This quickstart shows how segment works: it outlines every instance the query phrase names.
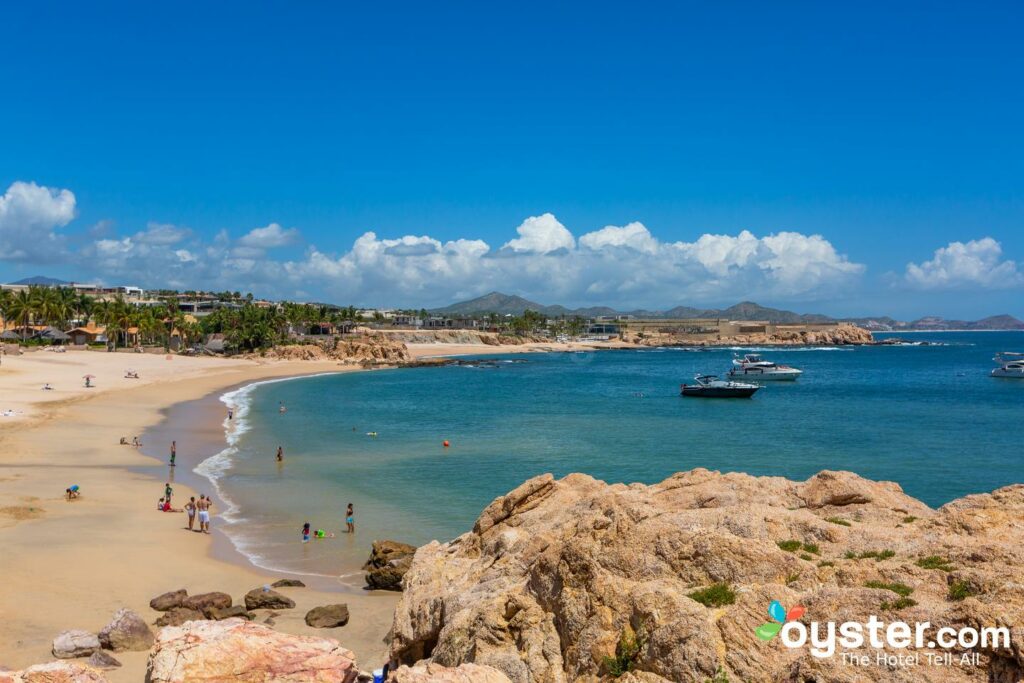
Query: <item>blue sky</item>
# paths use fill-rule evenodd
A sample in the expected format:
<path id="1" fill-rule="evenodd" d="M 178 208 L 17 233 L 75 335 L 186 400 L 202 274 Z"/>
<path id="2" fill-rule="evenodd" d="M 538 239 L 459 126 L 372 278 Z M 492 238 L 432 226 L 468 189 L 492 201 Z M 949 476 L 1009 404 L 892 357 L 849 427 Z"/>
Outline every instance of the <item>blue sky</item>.
<path id="1" fill-rule="evenodd" d="M 338 3 L 189 5 L 20 3 L 4 9 L 0 130 L 0 281 L 40 273 L 77 280 L 252 290 L 258 294 L 375 305 L 429 306 L 499 288 L 550 303 L 659 307 L 730 304 L 741 299 L 837 314 L 980 316 L 1005 311 L 1024 317 L 1024 125 L 1020 5 L 774 3 L 492 4 L 450 2 L 357 7 Z"/>

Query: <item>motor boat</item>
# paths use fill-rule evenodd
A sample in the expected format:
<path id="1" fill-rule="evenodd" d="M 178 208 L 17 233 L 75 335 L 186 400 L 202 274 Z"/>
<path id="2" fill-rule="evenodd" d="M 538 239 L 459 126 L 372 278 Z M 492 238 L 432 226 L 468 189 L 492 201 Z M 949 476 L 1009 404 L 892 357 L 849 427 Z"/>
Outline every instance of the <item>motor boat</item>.
<path id="1" fill-rule="evenodd" d="M 992 377 L 1009 378 L 1024 378 L 1024 353 L 1001 352 L 996 355 L 993 360 L 1001 366 L 994 369 L 990 373 Z"/>
<path id="2" fill-rule="evenodd" d="M 749 381 L 795 381 L 802 373 L 801 369 L 768 361 L 756 354 L 747 354 L 740 358 L 734 355 L 733 366 L 728 373 L 729 379 L 741 379 Z"/>
<path id="3" fill-rule="evenodd" d="M 759 385 L 718 379 L 715 375 L 696 375 L 695 380 L 696 384 L 680 384 L 681 395 L 689 397 L 726 398 L 748 398 L 761 388 Z"/>

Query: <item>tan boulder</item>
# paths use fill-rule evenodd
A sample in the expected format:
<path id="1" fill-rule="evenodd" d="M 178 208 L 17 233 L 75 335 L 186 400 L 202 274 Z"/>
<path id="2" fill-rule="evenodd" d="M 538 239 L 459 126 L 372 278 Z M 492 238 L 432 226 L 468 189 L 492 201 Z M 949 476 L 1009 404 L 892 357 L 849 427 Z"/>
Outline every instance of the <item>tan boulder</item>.
<path id="1" fill-rule="evenodd" d="M 457 667 L 446 667 L 432 663 L 428 663 L 412 667 L 402 666 L 389 675 L 388 679 L 389 683 L 510 683 L 508 677 L 492 667 L 482 666 L 474 664 L 463 664 Z"/>
<path id="2" fill-rule="evenodd" d="M 193 621 L 178 627 L 168 627 L 161 630 L 149 657 L 147 668 L 147 683 L 185 683 L 196 681 L 207 683 L 233 683 L 240 680 L 249 683 L 352 683 L 358 678 L 354 654 L 332 639 L 282 634 L 262 625 L 236 619 L 222 621 Z"/>
<path id="3" fill-rule="evenodd" d="M 45 664 L 35 665 L 20 671 L 0 671 L 0 683 L 107 683 L 107 679 L 102 673 L 91 667 L 77 663 L 62 661 L 57 661 Z"/>
<path id="4" fill-rule="evenodd" d="M 487 506 L 471 531 L 446 544 L 434 542 L 418 549 L 407 575 L 392 627 L 391 656 L 399 665 L 432 664 L 451 667 L 472 663 L 494 667 L 515 683 L 593 682 L 623 670 L 622 681 L 646 682 L 708 680 L 719 674 L 750 681 L 895 680 L 975 681 L 979 672 L 963 666 L 895 670 L 889 666 L 844 667 L 841 658 L 819 660 L 805 648 L 791 649 L 759 639 L 754 630 L 770 620 L 767 610 L 772 600 L 806 609 L 801 621 L 866 622 L 871 614 L 885 621 L 929 622 L 937 627 L 1011 625 L 1015 630 L 1011 648 L 979 647 L 982 675 L 997 680 L 1024 680 L 1024 655 L 1014 647 L 1024 636 L 1024 585 L 1018 576 L 1024 557 L 1024 486 L 1011 486 L 986 495 L 970 496 L 934 510 L 905 494 L 896 483 L 870 481 L 848 472 L 822 472 L 804 482 L 696 469 L 651 485 L 609 485 L 579 473 L 557 480 L 548 475 L 533 478 Z"/>

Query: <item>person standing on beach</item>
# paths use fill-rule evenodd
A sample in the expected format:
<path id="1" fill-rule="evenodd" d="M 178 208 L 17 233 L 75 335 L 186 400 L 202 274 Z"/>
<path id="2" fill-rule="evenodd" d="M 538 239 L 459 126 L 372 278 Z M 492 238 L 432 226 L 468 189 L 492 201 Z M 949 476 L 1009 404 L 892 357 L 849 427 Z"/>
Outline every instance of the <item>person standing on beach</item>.
<path id="1" fill-rule="evenodd" d="M 173 489 L 168 481 L 165 485 L 165 495 L 164 497 L 167 503 L 170 505 L 173 492 Z"/>
<path id="2" fill-rule="evenodd" d="M 347 533 L 354 533 L 354 508 L 352 503 L 347 504 L 346 517 L 346 521 Z"/>
<path id="3" fill-rule="evenodd" d="M 193 495 L 185 506 L 185 510 L 188 518 L 187 527 L 189 531 L 193 531 L 193 529 L 197 508 L 195 498 Z"/>
<path id="4" fill-rule="evenodd" d="M 209 534 L 210 507 L 212 506 L 212 501 L 203 494 L 202 494 L 197 504 L 200 526 L 200 531 Z"/>
<path id="5" fill-rule="evenodd" d="M 279 446 L 277 450 L 276 459 L 279 463 L 283 461 L 283 447 Z"/>
<path id="6" fill-rule="evenodd" d="M 175 466 L 176 454 L 176 441 L 172 441 L 170 452 L 170 458 L 169 464 L 172 468 Z"/>
<path id="7" fill-rule="evenodd" d="M 307 522 L 303 524 L 302 533 L 302 543 L 308 543 L 310 538 L 310 534 L 311 524 Z"/>

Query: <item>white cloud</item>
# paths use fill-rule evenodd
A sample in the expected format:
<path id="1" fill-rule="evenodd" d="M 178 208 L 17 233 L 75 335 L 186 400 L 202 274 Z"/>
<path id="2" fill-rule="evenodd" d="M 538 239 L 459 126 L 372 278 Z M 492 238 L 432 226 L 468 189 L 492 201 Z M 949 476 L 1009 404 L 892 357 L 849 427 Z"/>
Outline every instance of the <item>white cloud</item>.
<path id="1" fill-rule="evenodd" d="M 147 230 L 137 233 L 133 238 L 136 242 L 159 246 L 168 246 L 176 244 L 184 240 L 189 236 L 191 231 L 185 228 L 170 224 L 165 224 L 150 222 L 147 226 Z"/>
<path id="2" fill-rule="evenodd" d="M 296 228 L 284 229 L 277 223 L 271 223 L 263 228 L 256 228 L 237 240 L 240 246 L 256 249 L 271 249 L 291 245 L 299 239 L 299 232 Z"/>
<path id="3" fill-rule="evenodd" d="M 56 260 L 104 282 L 156 287 L 246 290 L 282 298 L 305 296 L 343 303 L 406 306 L 436 305 L 497 290 L 520 293 L 543 302 L 656 307 L 764 297 L 775 301 L 824 298 L 840 291 L 861 275 L 865 267 L 850 261 L 821 236 L 784 231 L 760 237 L 746 230 L 735 235 L 703 234 L 690 241 L 660 242 L 644 224 L 609 225 L 581 235 L 579 240 L 550 212 L 525 219 L 516 230 L 517 235 L 496 248 L 481 240 L 468 238 L 442 241 L 425 234 L 389 238 L 367 231 L 348 250 L 336 255 L 311 244 L 301 258 L 276 259 L 270 250 L 299 242 L 299 231 L 273 222 L 233 240 L 225 229 L 206 239 L 181 226 L 152 222 L 143 230 L 118 235 L 109 224 L 81 236 L 90 241 L 77 250 L 67 250 L 55 231 L 75 217 L 74 194 L 26 183 L 15 183 L 0 200 L 0 257 L 15 260 Z M 1019 277 L 1011 261 L 991 267 L 990 271 Z M 930 274 L 934 267 L 924 264 L 914 268 Z"/>
<path id="4" fill-rule="evenodd" d="M 545 213 L 539 216 L 529 217 L 517 228 L 519 238 L 511 240 L 505 244 L 503 248 L 518 252 L 531 252 L 541 254 L 550 253 L 561 249 L 570 250 L 575 247 L 575 241 L 571 233 L 550 213 Z"/>
<path id="5" fill-rule="evenodd" d="M 972 240 L 965 243 L 956 241 L 936 250 L 932 259 L 919 264 L 909 263 L 906 268 L 905 281 L 914 288 L 932 290 L 955 289 L 999 289 L 1015 287 L 1024 284 L 1024 274 L 1019 271 L 1016 263 L 1011 260 L 1002 260 L 1002 249 L 999 242 L 989 236 L 978 240 Z"/>
<path id="6" fill-rule="evenodd" d="M 11 184 L 0 200 L 0 260 L 43 263 L 60 260 L 65 251 L 64 243 L 54 231 L 68 224 L 76 216 L 76 198 L 70 190 L 45 187 L 32 182 L 17 181 Z"/>
<path id="7" fill-rule="evenodd" d="M 658 251 L 659 243 L 641 222 L 632 222 L 623 227 L 607 226 L 600 230 L 585 234 L 579 238 L 579 246 L 596 251 L 609 247 L 626 247 L 642 253 L 654 254 Z"/>

